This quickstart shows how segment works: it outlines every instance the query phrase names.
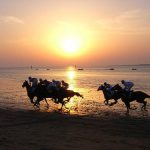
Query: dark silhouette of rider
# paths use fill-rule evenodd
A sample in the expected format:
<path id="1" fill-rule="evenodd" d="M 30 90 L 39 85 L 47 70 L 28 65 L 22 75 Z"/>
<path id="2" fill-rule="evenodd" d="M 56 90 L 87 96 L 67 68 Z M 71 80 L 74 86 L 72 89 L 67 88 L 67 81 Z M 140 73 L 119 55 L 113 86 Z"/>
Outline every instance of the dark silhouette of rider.
<path id="1" fill-rule="evenodd" d="M 69 84 L 67 83 L 63 80 L 61 81 L 62 87 L 63 89 L 67 90 L 69 88 Z"/>

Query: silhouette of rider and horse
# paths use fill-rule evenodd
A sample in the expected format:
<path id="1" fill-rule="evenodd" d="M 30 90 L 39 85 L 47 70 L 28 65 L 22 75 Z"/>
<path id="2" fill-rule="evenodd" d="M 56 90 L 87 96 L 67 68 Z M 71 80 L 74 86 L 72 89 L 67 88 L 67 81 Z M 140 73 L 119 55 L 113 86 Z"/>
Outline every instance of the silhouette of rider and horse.
<path id="1" fill-rule="evenodd" d="M 37 83 L 37 85 L 36 86 L 32 85 L 26 80 L 25 80 L 22 85 L 23 88 L 26 88 L 27 94 L 27 95 L 29 98 L 31 103 L 33 103 L 33 105 L 38 107 L 40 106 L 40 102 L 44 99 L 47 105 L 48 108 L 49 106 L 49 105 L 46 99 L 47 98 L 51 98 L 54 102 L 58 104 L 58 103 L 62 104 L 60 111 L 61 109 L 62 111 L 63 106 L 65 106 L 65 104 L 69 102 L 72 97 L 77 96 L 83 98 L 83 97 L 80 93 L 76 92 L 72 91 L 74 90 L 69 90 L 65 87 L 62 86 L 58 88 L 55 84 L 55 86 L 51 86 L 50 89 L 52 90 L 48 90 L 48 88 L 46 84 Z M 33 100 L 36 96 L 36 101 L 34 102 Z M 64 81 L 61 82 L 64 83 Z"/>
<path id="2" fill-rule="evenodd" d="M 80 93 L 67 89 L 69 88 L 69 84 L 62 80 L 63 81 L 58 81 L 54 80 L 50 81 L 40 79 L 38 83 L 38 81 L 37 78 L 35 78 L 29 77 L 29 82 L 26 80 L 24 81 L 22 86 L 23 88 L 25 87 L 27 92 L 27 96 L 29 97 L 31 104 L 32 102 L 34 106 L 39 107 L 42 100 L 45 100 L 48 108 L 49 106 L 49 105 L 46 98 L 51 98 L 54 102 L 58 104 L 59 103 L 62 105 L 60 110 L 62 110 L 63 106 L 70 101 L 71 98 L 75 96 L 83 98 L 83 97 Z M 128 81 L 122 80 L 121 83 L 123 84 L 124 88 L 117 84 L 114 86 L 111 85 L 105 82 L 98 87 L 97 91 L 102 91 L 104 95 L 105 100 L 104 101 L 105 105 L 113 106 L 113 105 L 117 103 L 119 99 L 124 103 L 127 109 L 127 113 L 129 113 L 129 109 L 134 109 L 130 107 L 130 102 L 135 101 L 143 104 L 141 108 L 141 110 L 143 110 L 147 111 L 146 107 L 147 103 L 145 100 L 146 98 L 150 98 L 150 96 L 147 94 L 141 91 L 134 91 L 130 89 L 134 86 L 134 83 L 130 81 Z M 112 100 L 114 100 L 115 101 L 110 103 L 108 102 Z M 34 102 L 33 100 L 36 96 L 36 100 Z"/>
<path id="3" fill-rule="evenodd" d="M 147 111 L 146 107 L 147 103 L 145 100 L 146 98 L 150 98 L 150 96 L 147 94 L 141 91 L 134 91 L 130 89 L 132 88 L 134 84 L 131 81 L 132 86 L 127 86 L 125 83 L 126 81 L 122 80 L 122 84 L 125 84 L 125 86 L 123 89 L 119 84 L 115 84 L 117 85 L 111 87 L 111 93 L 110 95 L 110 90 L 106 85 L 106 83 L 99 86 L 97 90 L 98 91 L 102 90 L 104 95 L 105 101 L 103 102 L 107 105 L 110 105 L 111 106 L 117 103 L 119 99 L 121 99 L 125 105 L 127 109 L 127 113 L 129 113 L 129 109 L 134 109 L 130 107 L 130 102 L 135 101 L 139 103 L 142 103 L 143 104 L 141 108 L 142 111 L 144 109 L 146 111 Z M 114 100 L 114 102 L 109 103 L 109 101 L 112 101 L 110 100 Z M 130 83 L 131 82 L 127 81 L 128 82 Z"/>

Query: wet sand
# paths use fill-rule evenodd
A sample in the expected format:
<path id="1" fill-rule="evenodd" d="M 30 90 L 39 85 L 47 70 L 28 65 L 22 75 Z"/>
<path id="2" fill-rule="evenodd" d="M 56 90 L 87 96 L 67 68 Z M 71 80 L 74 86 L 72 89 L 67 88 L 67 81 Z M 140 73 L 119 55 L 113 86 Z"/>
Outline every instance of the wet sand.
<path id="1" fill-rule="evenodd" d="M 116 113 L 109 115 L 102 115 L 99 117 L 95 117 L 75 115 L 64 114 L 59 112 L 41 112 L 33 110 L 28 111 L 4 109 L 0 108 L 0 150 L 55 150 L 73 150 L 71 149 L 80 150 L 106 150 L 110 149 L 117 150 L 125 150 L 129 149 L 142 150 L 150 150 L 150 118 L 138 118 L 131 116 L 121 116 Z"/>

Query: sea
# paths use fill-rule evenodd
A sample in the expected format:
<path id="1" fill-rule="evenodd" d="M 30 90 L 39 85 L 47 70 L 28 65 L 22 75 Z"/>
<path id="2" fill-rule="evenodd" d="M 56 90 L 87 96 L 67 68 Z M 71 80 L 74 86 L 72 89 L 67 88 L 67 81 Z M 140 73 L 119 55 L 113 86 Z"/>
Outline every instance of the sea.
<path id="1" fill-rule="evenodd" d="M 118 100 L 118 103 L 112 106 L 104 105 L 104 97 L 102 91 L 97 91 L 99 85 L 105 82 L 109 83 L 113 85 L 117 84 L 117 83 L 121 85 L 121 80 L 128 80 L 134 82 L 133 90 L 135 91 L 139 90 L 144 92 L 150 95 L 150 65 L 140 65 L 132 66 L 122 66 L 100 67 L 95 67 L 78 69 L 74 67 L 59 68 L 57 67 L 37 67 L 29 68 L 31 67 L 9 68 L 0 68 L 0 108 L 6 109 L 28 111 L 28 110 L 37 111 L 43 111 L 50 112 L 57 111 L 61 106 L 60 104 L 56 104 L 50 99 L 47 100 L 50 105 L 49 110 L 46 106 L 46 103 L 42 100 L 40 110 L 36 108 L 31 104 L 27 95 L 26 89 L 22 87 L 23 82 L 28 79 L 29 76 L 39 78 L 50 80 L 63 80 L 69 84 L 69 89 L 76 91 L 83 95 L 84 97 L 83 99 L 79 97 L 73 97 L 64 109 L 63 113 L 67 113 L 72 114 L 97 117 L 105 116 L 105 118 L 113 116 L 113 117 L 122 116 L 126 116 L 126 108 L 124 104 L 121 100 Z M 141 111 L 142 104 L 138 103 L 135 101 L 131 103 L 131 107 L 138 108 L 134 110 L 130 110 L 130 116 L 137 117 L 150 117 L 150 99 L 146 99 L 147 103 L 147 111 Z"/>

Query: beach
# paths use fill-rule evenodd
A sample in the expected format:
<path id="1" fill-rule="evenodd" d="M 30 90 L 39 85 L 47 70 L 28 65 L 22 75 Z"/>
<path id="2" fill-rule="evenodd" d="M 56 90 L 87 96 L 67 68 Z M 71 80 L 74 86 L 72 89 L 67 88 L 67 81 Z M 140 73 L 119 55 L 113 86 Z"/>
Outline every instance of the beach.
<path id="1" fill-rule="evenodd" d="M 131 79 L 135 84 L 134 90 L 141 90 L 149 94 L 150 84 L 149 74 L 150 70 L 149 68 L 145 70 L 139 69 L 135 72 L 128 71 L 127 69 L 121 70 L 102 70 L 90 69 L 79 72 L 74 70 L 65 70 L 58 69 L 50 70 L 38 69 L 40 70 L 18 69 L 6 69 L 0 70 L 0 115 L 0 150 L 9 150 L 13 149 L 18 150 L 67 150 L 65 149 L 90 150 L 92 149 L 97 150 L 106 150 L 110 149 L 123 150 L 127 149 L 144 150 L 150 149 L 150 107 L 149 99 L 147 99 L 147 107 L 148 111 L 141 111 L 141 104 L 132 101 L 131 107 L 137 107 L 136 111 L 131 109 L 129 115 L 126 115 L 126 107 L 120 99 L 117 104 L 111 107 L 104 104 L 104 97 L 102 92 L 97 90 L 99 84 L 105 81 L 113 84 L 117 83 L 123 79 Z M 61 107 L 49 99 L 48 102 L 50 106 L 47 110 L 45 101 L 41 102 L 40 110 L 33 107 L 27 96 L 26 89 L 22 88 L 23 81 L 28 78 L 29 74 L 38 78 L 45 78 L 50 80 L 54 78 L 58 80 L 64 80 L 68 82 L 72 90 L 76 91 L 82 94 L 84 98 L 75 97 L 66 105 L 68 109 L 66 109 L 62 112 L 57 110 Z"/>
<path id="2" fill-rule="evenodd" d="M 149 144 L 150 136 L 150 127 L 150 119 L 131 117 L 132 116 L 117 117 L 116 119 L 116 114 L 111 115 L 111 117 L 107 115 L 99 118 L 96 118 L 88 116 L 71 115 L 58 112 L 53 112 L 27 111 L 18 111 L 14 110 L 0 109 L 0 143 L 0 150 L 7 150 L 11 149 L 20 150 L 66 150 L 68 149 L 89 150 L 93 149 L 98 150 L 109 150 L 107 149 L 120 150 L 132 149 L 139 150 L 146 150 L 150 149 L 150 142 Z"/>

